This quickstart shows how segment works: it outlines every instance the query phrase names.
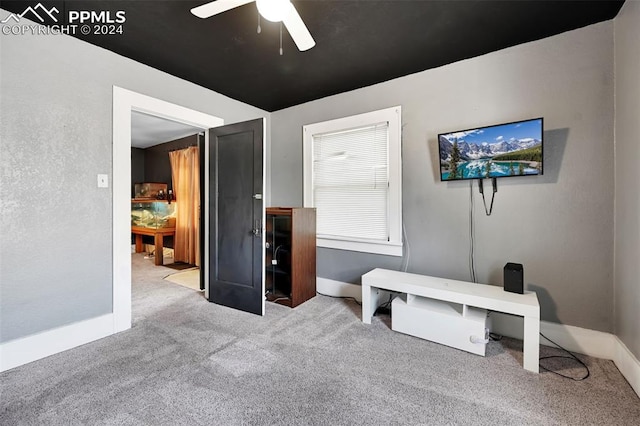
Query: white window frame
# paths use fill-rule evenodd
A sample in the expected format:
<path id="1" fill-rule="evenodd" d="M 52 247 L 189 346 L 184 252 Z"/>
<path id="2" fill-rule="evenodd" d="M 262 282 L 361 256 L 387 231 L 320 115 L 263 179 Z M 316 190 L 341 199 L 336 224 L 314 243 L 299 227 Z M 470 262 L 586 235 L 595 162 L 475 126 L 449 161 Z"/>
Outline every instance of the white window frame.
<path id="1" fill-rule="evenodd" d="M 388 142 L 389 184 L 388 211 L 389 227 L 389 241 L 379 242 L 349 238 L 334 237 L 330 238 L 317 237 L 317 246 L 329 248 L 395 256 L 402 256 L 403 247 L 402 234 L 402 170 L 401 147 L 401 106 L 396 106 L 390 108 L 303 126 L 303 179 L 304 207 L 314 207 L 313 180 L 313 135 L 331 133 L 370 126 L 387 121 L 389 135 Z"/>

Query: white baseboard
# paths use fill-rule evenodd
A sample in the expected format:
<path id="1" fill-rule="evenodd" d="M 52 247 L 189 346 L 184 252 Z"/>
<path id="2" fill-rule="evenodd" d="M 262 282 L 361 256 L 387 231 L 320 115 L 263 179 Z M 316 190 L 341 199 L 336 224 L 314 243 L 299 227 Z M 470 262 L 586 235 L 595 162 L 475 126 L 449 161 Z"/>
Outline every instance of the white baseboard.
<path id="1" fill-rule="evenodd" d="M 579 353 L 598 358 L 612 360 L 625 378 L 630 384 L 636 393 L 640 396 L 640 362 L 617 336 L 609 333 L 545 321 L 540 321 L 540 332 L 569 351 Z M 523 318 L 516 316 L 492 312 L 492 332 L 502 335 L 522 340 L 524 327 Z M 361 301 L 361 286 L 353 284 L 317 277 L 317 292 L 332 296 L 345 297 L 353 297 Z M 556 346 L 541 337 L 540 343 L 547 346 Z"/>
<path id="2" fill-rule="evenodd" d="M 337 297 L 352 297 L 359 301 L 362 299 L 362 291 L 360 285 L 338 281 L 325 278 L 317 277 L 316 280 L 316 288 L 317 292 L 325 295 Z"/>
<path id="3" fill-rule="evenodd" d="M 638 396 L 640 396 L 640 361 L 636 358 L 622 341 L 617 336 L 613 336 L 616 342 L 615 354 L 613 360 L 619 370 L 632 387 Z"/>
<path id="4" fill-rule="evenodd" d="M 540 321 L 540 332 L 567 350 L 595 357 L 613 360 L 616 348 L 615 336 L 609 333 L 592 330 L 573 326 L 544 321 Z M 514 316 L 500 313 L 492 312 L 492 332 L 509 337 L 523 339 L 523 317 Z M 547 346 L 556 346 L 544 338 L 540 336 L 540 343 Z"/>
<path id="5" fill-rule="evenodd" d="M 114 321 L 113 314 L 107 314 L 102 316 L 60 327 L 0 344 L 0 372 L 8 370 L 90 342 L 105 337 L 114 333 Z"/>
<path id="6" fill-rule="evenodd" d="M 361 285 L 338 281 L 325 278 L 317 277 L 316 280 L 316 286 L 317 292 L 325 295 L 337 297 L 353 298 L 360 302 L 362 301 L 362 289 Z M 390 293 L 388 291 L 380 289 L 380 300 L 387 300 Z"/>

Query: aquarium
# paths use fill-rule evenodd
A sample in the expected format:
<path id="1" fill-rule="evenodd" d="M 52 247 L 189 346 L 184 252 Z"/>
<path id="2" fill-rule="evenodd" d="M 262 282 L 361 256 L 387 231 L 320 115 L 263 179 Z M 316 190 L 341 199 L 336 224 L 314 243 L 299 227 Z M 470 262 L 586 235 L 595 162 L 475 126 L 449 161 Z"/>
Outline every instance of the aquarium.
<path id="1" fill-rule="evenodd" d="M 156 229 L 163 228 L 175 228 L 175 203 L 169 203 L 166 201 L 132 201 L 131 208 L 131 226 Z"/>
<path id="2" fill-rule="evenodd" d="M 167 192 L 167 183 L 137 183 L 134 185 L 135 193 L 135 199 L 165 199 Z"/>

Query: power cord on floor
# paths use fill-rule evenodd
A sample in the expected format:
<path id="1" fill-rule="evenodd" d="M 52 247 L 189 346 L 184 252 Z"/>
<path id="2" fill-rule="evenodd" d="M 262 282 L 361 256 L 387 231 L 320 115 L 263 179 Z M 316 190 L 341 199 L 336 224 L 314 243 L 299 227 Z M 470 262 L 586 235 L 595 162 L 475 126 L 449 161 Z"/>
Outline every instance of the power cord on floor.
<path id="1" fill-rule="evenodd" d="M 316 291 L 317 294 L 320 295 L 333 298 L 342 299 L 353 300 L 357 305 L 361 306 L 361 302 L 359 302 L 356 298 L 348 296 L 334 296 L 326 294 L 321 293 Z"/>
<path id="2" fill-rule="evenodd" d="M 389 295 L 389 300 L 383 303 L 376 308 L 374 315 L 381 313 L 380 311 L 383 309 L 389 310 L 389 308 L 393 300 L 399 293 L 393 293 Z M 356 298 L 348 296 L 335 296 L 322 293 L 316 291 L 316 294 L 323 296 L 340 299 L 353 300 L 357 305 L 361 306 L 363 304 L 356 299 Z"/>
<path id="3" fill-rule="evenodd" d="M 558 376 L 576 381 L 582 381 L 590 376 L 590 371 L 587 365 L 572 353 L 550 339 L 540 332 L 539 334 L 544 338 L 556 346 L 556 347 L 569 354 L 571 356 L 565 356 L 557 355 L 541 357 L 538 359 L 541 361 L 547 359 L 558 358 L 567 359 L 571 359 L 576 361 L 583 366 L 586 371 L 585 377 L 577 378 L 565 375 L 549 369 L 545 367 L 541 364 L 539 364 L 540 368 L 551 373 L 558 375 Z M 503 336 L 495 333 L 489 333 L 490 340 L 495 341 L 501 341 Z"/>
<path id="4" fill-rule="evenodd" d="M 549 369 L 540 364 L 540 368 L 544 370 L 555 374 L 561 377 L 569 379 L 576 381 L 581 381 L 587 379 L 590 375 L 590 371 L 587 365 L 572 353 L 561 346 L 547 337 L 542 333 L 540 333 L 541 336 L 553 344 L 558 348 L 570 355 L 571 356 L 564 356 L 558 355 L 541 357 L 538 359 L 542 360 L 556 358 L 568 359 L 572 359 L 578 362 L 586 370 L 586 374 L 582 378 L 577 378 L 562 374 L 555 371 Z"/>
<path id="5" fill-rule="evenodd" d="M 501 341 L 503 336 L 495 333 L 491 333 L 490 331 L 489 336 L 490 340 L 495 341 Z"/>

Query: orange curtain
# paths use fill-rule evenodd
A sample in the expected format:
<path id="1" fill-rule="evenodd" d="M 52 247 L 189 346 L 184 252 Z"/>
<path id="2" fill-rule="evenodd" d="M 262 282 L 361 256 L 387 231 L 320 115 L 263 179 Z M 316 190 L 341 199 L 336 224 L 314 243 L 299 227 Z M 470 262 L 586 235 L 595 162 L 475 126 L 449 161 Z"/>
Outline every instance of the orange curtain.
<path id="1" fill-rule="evenodd" d="M 173 191 L 176 199 L 176 231 L 174 241 L 174 260 L 200 266 L 200 252 L 199 237 L 200 223 L 199 219 L 200 213 L 199 160 L 198 148 L 194 146 L 186 149 L 169 152 L 172 172 Z"/>

